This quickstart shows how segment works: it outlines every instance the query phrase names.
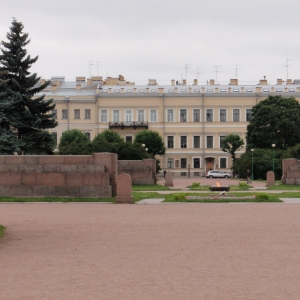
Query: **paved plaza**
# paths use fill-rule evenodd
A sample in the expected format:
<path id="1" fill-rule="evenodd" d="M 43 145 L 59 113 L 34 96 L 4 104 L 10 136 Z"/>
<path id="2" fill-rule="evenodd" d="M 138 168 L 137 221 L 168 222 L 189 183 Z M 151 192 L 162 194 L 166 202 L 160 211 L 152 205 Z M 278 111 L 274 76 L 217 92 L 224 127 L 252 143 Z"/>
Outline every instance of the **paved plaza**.
<path id="1" fill-rule="evenodd" d="M 163 299 L 220 299 L 224 300 L 245 299 L 279 299 L 298 300 L 300 293 L 300 234 L 300 204 L 270 203 L 206 204 L 139 205 L 88 203 L 53 203 L 15 204 L 0 204 L 0 223 L 7 226 L 7 236 L 0 242 L 0 261 L 2 277 L 0 283 L 1 299 L 6 300 L 61 299 L 65 300 L 100 299 L 106 300 L 113 299 Z"/>

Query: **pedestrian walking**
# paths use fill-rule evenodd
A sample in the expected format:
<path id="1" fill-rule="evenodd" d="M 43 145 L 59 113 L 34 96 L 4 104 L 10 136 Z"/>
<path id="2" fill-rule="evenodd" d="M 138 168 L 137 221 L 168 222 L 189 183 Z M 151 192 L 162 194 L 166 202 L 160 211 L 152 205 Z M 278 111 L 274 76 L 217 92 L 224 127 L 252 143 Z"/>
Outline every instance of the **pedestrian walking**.
<path id="1" fill-rule="evenodd" d="M 166 175 L 166 170 L 164 170 L 163 174 L 164 176 L 164 180 Z"/>
<path id="2" fill-rule="evenodd" d="M 250 183 L 252 183 L 251 178 L 251 171 L 248 169 L 246 173 L 247 179 L 247 184 Z"/>

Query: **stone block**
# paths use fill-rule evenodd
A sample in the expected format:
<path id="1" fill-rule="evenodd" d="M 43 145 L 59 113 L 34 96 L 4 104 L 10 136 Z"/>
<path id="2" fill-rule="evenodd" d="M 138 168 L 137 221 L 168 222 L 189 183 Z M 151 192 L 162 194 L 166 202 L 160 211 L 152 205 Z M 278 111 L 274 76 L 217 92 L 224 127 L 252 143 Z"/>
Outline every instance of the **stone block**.
<path id="1" fill-rule="evenodd" d="M 290 177 L 292 178 L 287 178 L 286 180 L 286 184 L 291 185 L 295 185 L 296 183 L 296 178 Z"/>
<path id="2" fill-rule="evenodd" d="M 300 178 L 296 178 L 296 182 L 295 183 L 296 185 L 300 185 Z"/>
<path id="3" fill-rule="evenodd" d="M 92 186 L 103 186 L 104 181 L 104 177 L 109 175 L 107 174 L 109 173 L 82 173 L 82 183 L 83 185 Z M 107 183 L 106 185 L 108 185 Z"/>
<path id="4" fill-rule="evenodd" d="M 0 187 L 0 196 L 11 196 L 10 193 L 10 186 L 6 186 L 2 185 Z"/>
<path id="5" fill-rule="evenodd" d="M 88 160 L 88 157 L 90 156 L 76 155 L 71 155 L 67 156 L 64 156 L 65 159 L 64 162 L 65 165 L 79 165 L 81 164 L 86 165 Z"/>
<path id="6" fill-rule="evenodd" d="M 35 173 L 33 172 L 39 173 L 43 172 L 43 166 L 41 165 L 20 165 L 19 168 L 19 172 L 24 173 Z"/>
<path id="7" fill-rule="evenodd" d="M 78 166 L 76 165 L 61 165 L 60 168 L 61 172 L 64 173 L 73 173 L 77 172 L 78 168 Z"/>
<path id="8" fill-rule="evenodd" d="M 118 158 L 117 154 L 113 153 L 94 153 L 92 156 L 95 164 L 97 165 L 101 164 L 105 166 L 105 171 L 108 172 L 109 172 L 111 180 L 115 180 L 117 178 L 118 174 Z"/>
<path id="9" fill-rule="evenodd" d="M 24 164 L 33 165 L 38 165 L 39 163 L 39 157 L 41 156 L 35 155 L 27 155 L 29 156 L 24 156 Z"/>
<path id="10" fill-rule="evenodd" d="M 32 186 L 20 185 L 16 186 L 10 186 L 10 195 L 13 196 L 31 197 L 32 197 Z"/>
<path id="11" fill-rule="evenodd" d="M 57 197 L 79 197 L 80 193 L 79 194 L 80 187 L 78 186 L 56 186 L 55 189 L 55 193 Z"/>
<path id="12" fill-rule="evenodd" d="M 9 155 L 7 156 L 6 157 L 5 164 L 12 165 L 23 165 L 24 163 L 24 156 L 17 156 L 13 155 Z"/>
<path id="13" fill-rule="evenodd" d="M 18 172 L 19 168 L 19 166 L 17 165 L 0 165 L 0 172 L 3 173 L 1 172 L 6 173 L 14 173 Z"/>
<path id="14" fill-rule="evenodd" d="M 169 171 L 167 171 L 165 177 L 165 186 L 169 186 L 173 187 L 174 186 L 173 181 L 173 176 L 171 172 Z"/>
<path id="15" fill-rule="evenodd" d="M 7 185 L 11 186 L 12 185 L 20 185 L 21 183 L 21 174 L 19 173 L 0 173 L 0 184 L 3 185 Z"/>
<path id="16" fill-rule="evenodd" d="M 59 165 L 63 165 L 64 163 L 64 157 L 66 156 L 54 155 L 42 155 L 40 156 L 39 157 L 39 164 L 43 165 L 50 164 L 55 165 L 55 164 Z"/>
<path id="17" fill-rule="evenodd" d="M 21 176 L 21 184 L 24 185 L 36 185 L 37 180 L 36 177 L 36 173 L 22 173 Z"/>
<path id="18" fill-rule="evenodd" d="M 46 173 L 57 173 L 61 172 L 60 165 L 56 165 L 48 164 L 49 165 L 44 165 L 43 167 L 43 171 Z"/>
<path id="19" fill-rule="evenodd" d="M 152 178 L 134 178 L 136 179 L 132 179 L 132 183 L 136 185 L 153 185 L 155 184 L 155 180 Z"/>
<path id="20" fill-rule="evenodd" d="M 59 173 L 37 173 L 37 185 L 52 186 L 64 186 L 65 184 L 65 174 Z"/>
<path id="21" fill-rule="evenodd" d="M 65 175 L 66 181 L 66 185 L 69 186 L 81 186 L 82 184 L 82 174 L 80 173 L 66 173 Z"/>
<path id="22" fill-rule="evenodd" d="M 267 180 L 266 184 L 267 188 L 269 186 L 275 185 L 275 173 L 272 171 L 268 171 L 267 174 Z"/>
<path id="23" fill-rule="evenodd" d="M 35 197 L 55 197 L 55 187 L 53 186 L 33 186 L 32 188 L 33 192 L 32 196 Z"/>
<path id="24" fill-rule="evenodd" d="M 104 165 L 78 165 L 78 172 L 88 173 L 93 172 L 97 172 L 101 173 L 105 172 L 105 168 Z"/>
<path id="25" fill-rule="evenodd" d="M 81 186 L 80 189 L 80 197 L 83 198 L 103 198 L 112 197 L 112 191 L 111 186 Z"/>
<path id="26" fill-rule="evenodd" d="M 6 160 L 6 156 L 4 155 L 0 155 L 0 165 L 4 165 Z"/>
<path id="27" fill-rule="evenodd" d="M 123 173 L 119 175 L 117 179 L 117 194 L 115 200 L 116 203 L 133 203 L 133 197 L 131 196 L 132 188 L 132 183 L 130 175 L 126 173 Z"/>

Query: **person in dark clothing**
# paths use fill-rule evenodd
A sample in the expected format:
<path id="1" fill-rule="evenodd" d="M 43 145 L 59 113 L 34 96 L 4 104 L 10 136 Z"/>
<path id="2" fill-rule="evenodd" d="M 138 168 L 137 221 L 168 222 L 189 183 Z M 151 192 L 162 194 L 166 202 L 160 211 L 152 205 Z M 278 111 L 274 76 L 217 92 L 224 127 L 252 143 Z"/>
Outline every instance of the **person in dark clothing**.
<path id="1" fill-rule="evenodd" d="M 164 180 L 166 175 L 166 170 L 165 169 L 163 173 L 164 175 Z"/>
<path id="2" fill-rule="evenodd" d="M 251 178 L 251 171 L 248 169 L 246 173 L 247 179 L 247 184 L 250 183 L 252 183 Z"/>

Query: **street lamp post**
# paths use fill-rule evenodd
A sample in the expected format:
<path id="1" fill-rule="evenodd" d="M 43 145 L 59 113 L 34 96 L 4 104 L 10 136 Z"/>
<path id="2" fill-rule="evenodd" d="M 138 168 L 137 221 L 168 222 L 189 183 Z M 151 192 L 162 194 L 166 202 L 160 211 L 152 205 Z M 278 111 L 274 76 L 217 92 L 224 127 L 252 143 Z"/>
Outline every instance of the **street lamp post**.
<path id="1" fill-rule="evenodd" d="M 273 152 L 273 173 L 275 171 L 274 162 L 274 150 L 276 145 L 274 144 L 272 144 Z"/>
<path id="2" fill-rule="evenodd" d="M 252 181 L 254 177 L 253 170 L 254 172 L 253 165 L 253 155 L 254 149 L 251 149 L 252 157 L 252 170 L 251 175 L 251 179 Z"/>

